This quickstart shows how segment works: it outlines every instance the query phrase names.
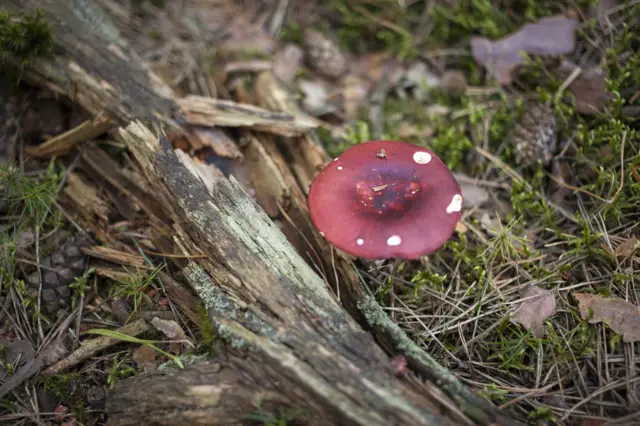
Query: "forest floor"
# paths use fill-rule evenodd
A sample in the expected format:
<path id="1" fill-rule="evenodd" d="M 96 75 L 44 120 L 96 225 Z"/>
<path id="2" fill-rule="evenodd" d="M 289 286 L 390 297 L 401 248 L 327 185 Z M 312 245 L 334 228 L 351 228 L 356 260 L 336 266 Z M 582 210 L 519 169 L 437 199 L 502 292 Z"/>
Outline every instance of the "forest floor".
<path id="1" fill-rule="evenodd" d="M 527 424 L 623 425 L 640 424 L 640 139 L 640 2 L 631 0 L 520 1 L 516 0 L 222 1 L 189 0 L 180 2 L 97 0 L 142 58 L 180 95 L 197 94 L 251 103 L 255 75 L 268 69 L 296 96 L 299 106 L 319 124 L 312 134 L 333 157 L 359 142 L 380 139 L 401 140 L 430 148 L 456 173 L 465 201 L 464 215 L 451 239 L 438 251 L 417 261 L 391 260 L 358 263 L 365 287 L 415 342 L 470 387 Z M 140 205 L 125 196 L 139 178 L 128 168 L 130 160 L 122 143 L 93 127 L 88 150 L 63 149 L 68 137 L 47 146 L 42 144 L 85 122 L 88 114 L 68 100 L 19 80 L 19 73 L 5 71 L 0 88 L 0 193 L 0 424 L 103 425 L 106 392 L 120 379 L 162 367 L 163 363 L 216 352 L 216 337 L 199 307 L 176 302 L 171 255 L 163 254 L 158 233 Z M 251 193 L 250 164 L 234 147 L 232 132 L 203 132 L 203 146 L 187 146 L 177 138 L 174 146 L 235 176 Z M 262 413 L 257 406 L 252 422 L 267 425 L 296 424 L 277 413 Z M 24 25 L 29 31 L 47 31 L 38 21 L 13 21 L 0 13 L 0 26 Z M 11 32 L 0 29 L 0 59 L 11 44 Z M 93 237 L 112 244 L 95 245 Z M 285 221 L 275 210 L 274 221 Z"/>

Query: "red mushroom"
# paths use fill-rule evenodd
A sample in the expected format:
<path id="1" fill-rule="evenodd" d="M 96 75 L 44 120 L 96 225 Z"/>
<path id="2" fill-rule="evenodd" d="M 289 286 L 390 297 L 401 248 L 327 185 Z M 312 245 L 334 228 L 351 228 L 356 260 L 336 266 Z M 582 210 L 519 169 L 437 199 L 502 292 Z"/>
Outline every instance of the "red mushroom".
<path id="1" fill-rule="evenodd" d="M 448 168 L 431 150 L 404 142 L 390 141 L 373 141 L 356 145 L 350 148 L 332 162 L 316 177 L 311 186 L 308 199 L 311 217 L 315 226 L 328 241 L 338 248 L 356 256 L 367 259 L 401 258 L 414 259 L 435 251 L 443 245 L 452 234 L 461 216 L 463 200 L 460 186 Z"/>

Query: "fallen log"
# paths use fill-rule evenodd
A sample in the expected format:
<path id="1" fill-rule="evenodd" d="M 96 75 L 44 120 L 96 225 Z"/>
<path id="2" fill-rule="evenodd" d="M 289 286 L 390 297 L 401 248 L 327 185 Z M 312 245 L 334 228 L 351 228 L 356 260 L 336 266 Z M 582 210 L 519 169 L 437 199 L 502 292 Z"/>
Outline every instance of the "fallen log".
<path id="1" fill-rule="evenodd" d="M 166 137 L 165 128 L 190 134 L 173 93 L 123 41 L 105 14 L 90 2 L 58 0 L 0 0 L 0 6 L 11 11 L 31 11 L 42 7 L 57 36 L 56 56 L 37 60 L 23 72 L 26 79 L 69 97 L 96 117 L 105 116 L 121 126 L 117 134 L 124 141 L 146 177 L 167 222 L 173 227 L 174 240 L 185 255 L 196 253 L 206 258 L 188 261 L 181 274 L 200 298 L 224 345 L 218 360 L 193 364 L 184 370 L 155 372 L 120 381 L 108 398 L 107 409 L 111 424 L 228 424 L 241 421 L 256 408 L 256 398 L 260 398 L 272 412 L 281 407 L 304 409 L 298 420 L 305 424 L 393 425 L 516 424 L 485 400 L 474 395 L 454 377 L 415 347 L 388 319 L 372 299 L 349 300 L 345 303 L 357 306 L 391 346 L 400 347 L 433 383 L 424 383 L 410 373 L 399 378 L 384 350 L 342 307 L 326 283 L 296 251 L 261 208 L 246 195 L 236 181 L 215 173 L 206 173 L 175 152 Z M 268 131 L 269 127 L 253 128 L 254 131 Z"/>

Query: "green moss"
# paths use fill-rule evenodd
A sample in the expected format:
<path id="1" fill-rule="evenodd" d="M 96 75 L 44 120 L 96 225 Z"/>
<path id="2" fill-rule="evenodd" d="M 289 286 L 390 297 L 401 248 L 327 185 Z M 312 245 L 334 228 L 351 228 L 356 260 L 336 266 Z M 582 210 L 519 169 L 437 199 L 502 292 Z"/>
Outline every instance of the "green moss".
<path id="1" fill-rule="evenodd" d="M 436 129 L 436 134 L 429 142 L 430 147 L 442 160 L 450 169 L 459 169 L 464 163 L 464 159 L 466 154 L 474 145 L 466 134 L 466 127 L 465 123 L 459 123 L 456 125 L 451 125 L 454 123 L 448 123 L 438 122 Z"/>
<path id="2" fill-rule="evenodd" d="M 198 304 L 198 314 L 199 314 L 201 330 L 200 331 L 200 344 L 203 351 L 210 355 L 215 355 L 215 344 L 217 341 L 217 334 L 215 328 L 212 323 L 210 319 L 207 310 L 202 304 Z"/>
<path id="3" fill-rule="evenodd" d="M 44 18 L 44 13 L 38 9 L 35 13 L 29 14 L 14 14 L 7 12 L 0 12 L 0 61 L 8 57 L 13 57 L 19 60 L 22 66 L 27 66 L 37 57 L 52 55 L 55 39 L 52 27 Z"/>

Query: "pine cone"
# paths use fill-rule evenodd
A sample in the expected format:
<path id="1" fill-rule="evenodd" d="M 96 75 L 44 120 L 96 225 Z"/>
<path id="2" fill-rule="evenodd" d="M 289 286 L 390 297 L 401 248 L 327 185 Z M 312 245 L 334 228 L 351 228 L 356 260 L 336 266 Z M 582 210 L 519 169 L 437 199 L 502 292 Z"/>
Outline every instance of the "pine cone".
<path id="1" fill-rule="evenodd" d="M 512 133 L 512 139 L 514 147 L 515 159 L 518 164 L 534 162 L 538 160 L 542 160 L 543 164 L 547 165 L 551 159 L 556 149 L 557 144 L 556 125 L 556 120 L 553 110 L 550 105 L 542 104 L 537 104 L 527 110 L 517 125 Z"/>
<path id="2" fill-rule="evenodd" d="M 342 76 L 346 72 L 347 61 L 345 56 L 339 47 L 336 43 L 319 32 L 309 28 L 304 30 L 303 37 L 304 43 L 306 50 L 306 55 L 310 66 L 316 71 L 326 77 L 336 79 Z"/>
<path id="3" fill-rule="evenodd" d="M 85 271 L 86 255 L 81 251 L 81 247 L 88 246 L 88 241 L 81 236 L 75 236 L 67 239 L 64 244 L 57 249 L 49 256 L 41 260 L 42 268 L 42 298 L 46 310 L 50 313 L 55 313 L 60 309 L 66 307 L 69 303 L 70 292 L 69 284 L 73 283 L 76 277 L 80 276 Z M 27 282 L 36 289 L 39 285 L 38 273 L 37 271 L 27 276 Z"/>

